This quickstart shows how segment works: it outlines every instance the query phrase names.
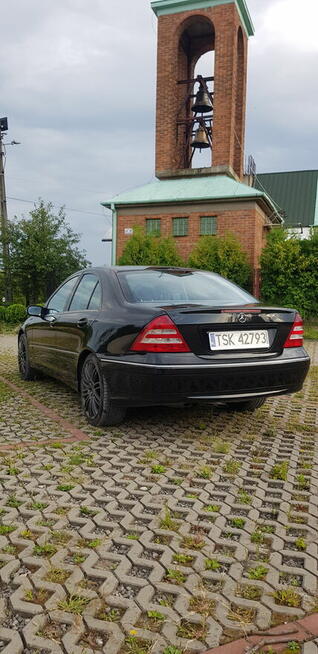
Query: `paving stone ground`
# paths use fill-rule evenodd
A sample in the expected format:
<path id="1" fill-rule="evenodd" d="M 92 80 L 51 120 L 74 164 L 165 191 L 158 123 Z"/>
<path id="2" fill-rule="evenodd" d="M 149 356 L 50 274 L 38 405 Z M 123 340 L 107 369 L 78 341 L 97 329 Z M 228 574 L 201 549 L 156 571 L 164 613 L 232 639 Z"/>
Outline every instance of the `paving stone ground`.
<path id="1" fill-rule="evenodd" d="M 182 654 L 199 653 L 318 611 L 318 467 L 317 446 L 318 424 L 318 342 L 306 343 L 314 363 L 303 390 L 294 396 L 271 399 L 253 415 L 231 413 L 213 408 L 134 410 L 121 426 L 103 430 L 90 427 L 82 417 L 77 395 L 59 383 L 47 379 L 27 384 L 18 379 L 14 339 L 0 337 L 0 612 L 0 652 L 6 654 L 92 654 Z M 286 653 L 318 654 L 313 640 L 299 649 L 286 649 Z M 52 410 L 50 415 L 43 414 L 43 406 Z"/>

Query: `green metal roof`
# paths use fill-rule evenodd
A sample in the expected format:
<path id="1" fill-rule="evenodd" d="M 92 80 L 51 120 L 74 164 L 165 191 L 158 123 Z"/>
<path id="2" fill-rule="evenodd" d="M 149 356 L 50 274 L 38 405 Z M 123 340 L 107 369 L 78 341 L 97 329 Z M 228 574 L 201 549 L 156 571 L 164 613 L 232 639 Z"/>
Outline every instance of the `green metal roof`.
<path id="1" fill-rule="evenodd" d="M 157 16 L 165 15 L 175 13 L 180 13 L 180 12 L 212 7 L 217 5 L 235 3 L 241 18 L 244 27 L 248 36 L 252 36 L 254 33 L 254 28 L 248 8 L 245 0 L 152 0 L 151 5 L 153 10 Z"/>
<path id="2" fill-rule="evenodd" d="M 209 175 L 160 180 L 158 180 L 141 187 L 121 193 L 110 200 L 101 204 L 106 207 L 110 208 L 113 206 L 117 207 L 123 205 L 144 205 L 186 202 L 220 200 L 224 201 L 231 200 L 245 200 L 243 199 L 259 200 L 263 199 L 272 211 L 276 214 L 276 208 L 269 197 L 263 191 L 239 182 L 232 178 L 226 175 Z"/>
<path id="3" fill-rule="evenodd" d="M 307 171 L 299 171 L 258 174 L 256 178 L 255 187 L 260 190 L 265 190 L 272 199 L 286 214 L 284 218 L 286 226 L 291 226 L 301 222 L 305 228 L 314 225 L 318 225 L 318 170 L 309 170 Z"/>

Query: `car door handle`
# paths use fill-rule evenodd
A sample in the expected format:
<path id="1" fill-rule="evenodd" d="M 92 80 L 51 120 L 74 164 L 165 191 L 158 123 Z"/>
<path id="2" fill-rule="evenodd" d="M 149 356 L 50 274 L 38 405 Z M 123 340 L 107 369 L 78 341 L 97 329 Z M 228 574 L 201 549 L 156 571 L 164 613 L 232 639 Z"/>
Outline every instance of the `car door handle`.
<path id="1" fill-rule="evenodd" d="M 82 318 L 77 322 L 77 326 L 80 328 L 85 327 L 88 323 L 88 322 L 87 318 Z"/>
<path id="2" fill-rule="evenodd" d="M 52 327 L 53 327 L 57 319 L 56 318 L 54 315 L 51 315 L 47 316 L 46 320 L 49 322 L 51 328 Z"/>

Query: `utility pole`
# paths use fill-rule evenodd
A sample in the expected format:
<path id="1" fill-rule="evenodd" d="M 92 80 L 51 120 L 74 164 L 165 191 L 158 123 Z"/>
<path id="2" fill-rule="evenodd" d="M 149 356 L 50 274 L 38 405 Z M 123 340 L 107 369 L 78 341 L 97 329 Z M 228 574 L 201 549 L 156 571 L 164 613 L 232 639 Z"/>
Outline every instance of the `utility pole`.
<path id="1" fill-rule="evenodd" d="M 2 250 L 2 255 L 5 285 L 5 295 L 6 303 L 12 302 L 12 285 L 10 263 L 10 257 L 8 237 L 8 221 L 6 195 L 5 180 L 4 158 L 3 137 L 3 133 L 8 131 L 8 123 L 7 118 L 0 118 L 0 206 L 1 228 Z"/>

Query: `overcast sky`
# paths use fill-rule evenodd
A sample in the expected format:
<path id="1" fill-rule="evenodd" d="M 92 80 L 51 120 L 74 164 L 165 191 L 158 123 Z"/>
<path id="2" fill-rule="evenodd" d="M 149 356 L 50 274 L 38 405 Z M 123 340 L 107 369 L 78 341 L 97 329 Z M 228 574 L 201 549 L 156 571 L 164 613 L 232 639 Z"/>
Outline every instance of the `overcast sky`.
<path id="1" fill-rule="evenodd" d="M 101 243 L 101 237 L 110 236 L 110 215 L 99 204 L 122 191 L 151 181 L 154 176 L 154 134 L 156 55 L 156 18 L 150 7 L 149 0 L 11 0 L 1 12 L 0 72 L 0 116 L 8 116 L 10 129 L 7 139 L 21 141 L 21 146 L 8 146 L 6 173 L 9 216 L 28 214 L 34 201 L 40 197 L 59 206 L 66 205 L 68 218 L 73 229 L 82 233 L 82 244 L 93 264 L 109 263 L 110 245 Z M 318 138 L 317 134 L 318 98 L 317 70 L 318 66 L 318 0 L 247 0 L 257 34 L 250 40 L 246 154 L 253 153 L 259 172 L 318 168 Z"/>

